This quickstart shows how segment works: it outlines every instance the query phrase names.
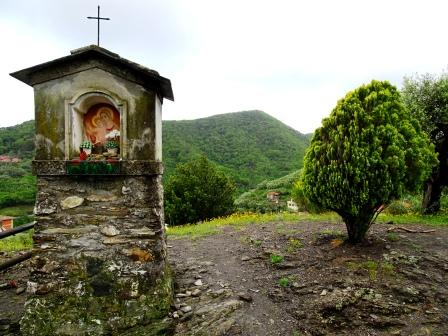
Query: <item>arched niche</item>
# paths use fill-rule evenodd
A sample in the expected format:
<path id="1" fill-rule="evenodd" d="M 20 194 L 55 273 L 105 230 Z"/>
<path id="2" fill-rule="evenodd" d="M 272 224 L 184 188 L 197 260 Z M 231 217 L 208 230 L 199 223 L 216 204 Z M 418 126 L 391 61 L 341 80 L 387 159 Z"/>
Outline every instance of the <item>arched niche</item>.
<path id="1" fill-rule="evenodd" d="M 117 111 L 119 115 L 120 147 L 120 157 L 125 158 L 127 153 L 125 144 L 126 142 L 127 109 L 125 101 L 119 99 L 107 93 L 98 91 L 91 91 L 79 95 L 66 104 L 65 127 L 65 158 L 68 160 L 79 155 L 79 148 L 82 142 L 86 140 L 92 140 L 88 138 L 88 131 L 86 128 L 86 118 L 96 108 L 106 108 Z"/>

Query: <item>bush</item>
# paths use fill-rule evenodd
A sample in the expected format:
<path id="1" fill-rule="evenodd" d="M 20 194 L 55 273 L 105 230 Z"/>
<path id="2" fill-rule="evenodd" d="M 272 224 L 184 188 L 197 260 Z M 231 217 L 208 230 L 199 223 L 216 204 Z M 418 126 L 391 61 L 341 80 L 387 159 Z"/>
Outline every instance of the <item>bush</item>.
<path id="1" fill-rule="evenodd" d="M 236 189 L 234 183 L 222 172 L 217 169 L 206 157 L 203 156 L 198 158 L 177 166 L 174 173 L 170 176 L 165 189 L 165 212 L 168 224 L 177 225 L 189 223 L 193 223 L 220 216 L 228 215 L 233 211 L 234 195 Z"/>
<path id="2" fill-rule="evenodd" d="M 387 82 L 374 81 L 349 93 L 339 101 L 329 117 L 323 120 L 322 127 L 316 130 L 306 155 L 303 172 L 304 196 L 324 209 L 335 211 L 341 216 L 346 225 L 350 243 L 357 243 L 363 240 L 378 211 L 395 199 L 399 199 L 405 190 L 413 192 L 418 190 L 437 162 L 433 147 L 415 119 L 408 114 L 402 105 L 400 95 L 396 88 Z"/>
<path id="3" fill-rule="evenodd" d="M 410 213 L 410 211 L 411 205 L 407 202 L 403 200 L 394 200 L 387 207 L 385 212 L 386 212 L 393 215 L 402 215 Z"/>

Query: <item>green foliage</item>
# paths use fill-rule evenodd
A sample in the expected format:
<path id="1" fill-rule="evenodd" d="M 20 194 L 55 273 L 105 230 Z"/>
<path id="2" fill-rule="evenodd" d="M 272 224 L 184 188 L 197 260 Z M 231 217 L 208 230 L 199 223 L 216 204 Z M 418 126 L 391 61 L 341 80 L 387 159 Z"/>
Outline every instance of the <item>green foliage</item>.
<path id="1" fill-rule="evenodd" d="M 316 131 L 306 155 L 303 172 L 304 194 L 312 202 L 325 209 L 332 210 L 339 214 L 345 222 L 350 242 L 355 243 L 362 241 L 380 206 L 389 204 L 392 200 L 400 198 L 404 191 L 413 191 L 418 190 L 436 162 L 436 157 L 427 137 L 420 128 L 419 123 L 406 112 L 397 89 L 387 82 L 374 81 L 349 93 L 339 101 L 329 117 L 323 120 L 323 126 Z"/>
<path id="2" fill-rule="evenodd" d="M 322 212 L 322 210 L 318 205 L 313 203 L 305 196 L 304 191 L 304 185 L 302 180 L 297 180 L 294 184 L 291 191 L 291 197 L 295 202 L 297 204 L 299 212 L 300 211 L 306 211 L 312 213 L 317 213 Z"/>
<path id="3" fill-rule="evenodd" d="M 116 161 L 90 161 L 86 161 L 78 162 L 67 162 L 66 166 L 66 170 L 67 174 L 74 175 L 110 175 L 119 174 L 121 166 L 120 167 L 120 162 Z"/>
<path id="4" fill-rule="evenodd" d="M 401 200 L 395 200 L 390 203 L 386 209 L 387 212 L 393 215 L 397 215 L 408 214 L 410 209 L 410 204 L 405 201 L 400 199 Z"/>
<path id="5" fill-rule="evenodd" d="M 85 141 L 83 141 L 80 146 L 81 148 L 88 149 L 92 149 L 93 147 L 93 146 L 92 142 L 91 142 L 87 140 Z"/>
<path id="6" fill-rule="evenodd" d="M 386 239 L 391 242 L 394 242 L 399 240 L 399 238 L 398 234 L 393 232 L 389 232 L 386 236 Z"/>
<path id="7" fill-rule="evenodd" d="M 403 94 L 403 101 L 410 114 L 417 118 L 435 146 L 439 161 L 439 165 L 433 169 L 431 176 L 426 182 L 424 192 L 422 208 L 423 213 L 430 214 L 440 211 L 440 199 L 442 191 L 442 187 L 448 185 L 448 89 L 448 73 L 443 73 L 439 76 L 427 74 L 413 77 L 405 78 L 402 92 Z"/>
<path id="8" fill-rule="evenodd" d="M 30 204 L 34 203 L 35 199 L 36 189 L 36 178 L 30 174 L 27 174 L 22 177 L 18 178 L 7 177 L 3 176 L 0 177 L 0 208 L 22 204 Z"/>
<path id="9" fill-rule="evenodd" d="M 272 254 L 270 256 L 270 262 L 273 264 L 278 264 L 284 261 L 284 257 L 280 255 Z"/>
<path id="10" fill-rule="evenodd" d="M 36 191 L 36 181 L 35 177 L 31 175 L 31 160 L 34 155 L 34 121 L 28 121 L 15 126 L 0 128 L 0 155 L 7 155 L 14 158 L 19 158 L 21 161 L 14 163 L 10 162 L 0 163 L 0 208 L 23 204 L 33 204 Z"/>
<path id="11" fill-rule="evenodd" d="M 417 75 L 413 77 L 405 77 L 402 92 L 403 101 L 407 109 L 414 117 L 418 119 L 421 124 L 423 129 L 430 137 L 434 143 L 440 142 L 442 136 L 445 138 L 448 134 L 440 134 L 442 125 L 448 125 L 448 73 L 442 73 L 440 76 L 428 74 L 422 75 Z"/>
<path id="12" fill-rule="evenodd" d="M 174 171 L 177 164 L 186 162 L 200 155 L 205 155 L 235 181 L 239 193 L 249 190 L 262 181 L 275 179 L 290 173 L 302 167 L 304 153 L 310 142 L 310 134 L 304 135 L 298 132 L 265 113 L 260 111 L 244 111 L 246 112 L 229 113 L 196 120 L 162 121 L 163 147 L 163 157 L 165 169 L 164 178 L 165 184 Z M 20 125 L 6 128 L 0 128 L 0 154 L 11 155 L 30 160 L 34 155 L 34 121 L 29 121 Z M 27 167 L 23 167 L 26 173 L 31 171 L 28 161 Z M 15 174 L 23 174 L 22 170 Z"/>
<path id="13" fill-rule="evenodd" d="M 293 238 L 289 238 L 287 251 L 290 253 L 296 252 L 298 249 L 303 248 L 304 245 L 303 244 L 299 239 Z"/>
<path id="14" fill-rule="evenodd" d="M 205 221 L 196 225 L 197 224 L 182 225 L 168 228 L 167 235 L 174 237 L 179 237 L 188 236 L 192 238 L 197 238 L 206 236 L 220 232 L 226 226 L 233 226 L 239 228 L 248 225 L 252 225 L 265 224 L 274 222 L 289 223 L 295 223 L 304 221 L 311 222 L 321 221 L 336 222 L 337 218 L 337 215 L 330 213 L 316 215 L 312 214 L 302 214 L 286 212 L 281 213 L 267 213 L 263 214 L 259 213 L 234 213 L 228 216 L 224 217 L 215 218 L 209 221 Z M 253 242 L 256 247 L 262 244 L 261 240 Z"/>
<path id="15" fill-rule="evenodd" d="M 246 191 L 254 187 L 262 181 L 278 178 L 302 167 L 304 153 L 309 144 L 309 136 L 301 134 L 272 117 L 261 111 L 244 111 L 246 112 L 229 113 L 196 120 L 170 121 L 163 121 L 163 155 L 165 167 L 166 181 L 173 172 L 176 165 L 203 154 L 213 162 L 225 168 L 225 172 L 235 180 L 239 192 Z"/>
<path id="16" fill-rule="evenodd" d="M 174 225 L 189 223 L 194 223 L 212 218 L 229 214 L 233 211 L 233 207 L 235 187 L 233 183 L 223 172 L 218 170 L 206 157 L 202 156 L 186 163 L 178 165 L 174 173 L 169 179 L 165 189 L 165 213 L 169 224 Z"/>
<path id="17" fill-rule="evenodd" d="M 117 148 L 118 150 L 119 146 L 119 145 L 117 141 L 113 140 L 109 140 L 108 142 L 107 140 L 105 147 L 108 149 L 112 149 Z"/>
<path id="18" fill-rule="evenodd" d="M 32 249 L 33 245 L 33 230 L 28 230 L 28 231 L 16 234 L 17 235 L 7 237 L 0 240 L 0 251 L 20 251 L 25 250 Z"/>
<path id="19" fill-rule="evenodd" d="M 387 276 L 393 275 L 395 271 L 394 265 L 388 262 L 380 262 L 373 260 L 368 260 L 364 262 L 347 262 L 347 267 L 353 270 L 363 270 L 367 272 L 369 276 L 370 280 L 377 280 L 378 275 Z"/>
<path id="20" fill-rule="evenodd" d="M 34 119 L 15 126 L 9 127 L 4 127 L 0 128 L 0 155 L 8 155 L 14 157 L 18 157 L 22 159 L 31 159 L 34 155 Z"/>
<path id="21" fill-rule="evenodd" d="M 277 179 L 269 181 L 264 181 L 258 184 L 255 188 L 244 193 L 236 199 L 235 204 L 237 211 L 241 212 L 245 212 L 249 211 L 254 212 L 264 213 L 281 211 L 286 209 L 286 201 L 291 198 L 291 188 L 294 183 L 300 176 L 300 171 L 296 171 Z M 280 198 L 278 204 L 270 201 L 266 198 L 269 191 L 275 191 L 280 193 Z"/>
<path id="22" fill-rule="evenodd" d="M 290 286 L 290 284 L 291 280 L 287 277 L 284 277 L 278 280 L 280 281 L 278 282 L 280 286 L 285 288 Z"/>

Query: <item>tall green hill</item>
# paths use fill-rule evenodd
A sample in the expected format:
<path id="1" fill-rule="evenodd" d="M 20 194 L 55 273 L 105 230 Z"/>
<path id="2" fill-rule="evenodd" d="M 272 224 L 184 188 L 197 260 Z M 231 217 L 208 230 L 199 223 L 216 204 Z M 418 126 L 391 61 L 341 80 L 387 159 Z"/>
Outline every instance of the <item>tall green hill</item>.
<path id="1" fill-rule="evenodd" d="M 261 111 L 243 111 L 245 112 L 228 113 L 195 120 L 163 121 L 163 154 L 166 172 L 169 177 L 177 163 L 185 161 L 199 154 L 204 154 L 212 161 L 221 166 L 235 181 L 240 191 L 247 190 L 254 187 L 262 181 L 269 180 L 283 176 L 302 167 L 304 153 L 310 142 L 310 135 L 304 135 L 265 113 Z"/>
<path id="2" fill-rule="evenodd" d="M 15 158 L 21 158 L 19 162 L 0 163 L 0 208 L 10 206 L 34 203 L 36 188 L 36 181 L 35 177 L 31 175 L 31 160 L 34 155 L 34 121 L 28 121 L 15 126 L 0 128 L 0 155 L 6 155 Z"/>
<path id="3" fill-rule="evenodd" d="M 14 157 L 18 157 L 22 159 L 30 159 L 33 157 L 34 149 L 34 121 L 30 120 L 18 125 L 13 126 L 9 127 L 0 127 L 0 155 L 8 155 Z"/>
<path id="4" fill-rule="evenodd" d="M 246 111 L 244 112 L 228 113 L 195 120 L 171 121 L 163 121 L 163 158 L 165 166 L 165 178 L 169 177 L 177 164 L 203 154 L 218 165 L 235 180 L 240 192 L 253 188 L 262 181 L 274 179 L 288 174 L 302 167 L 304 153 L 310 142 L 310 135 L 304 135 L 265 113 L 260 111 Z M 28 121 L 18 125 L 10 127 L 0 128 L 0 155 L 6 154 L 19 157 L 27 161 L 32 158 L 34 149 L 34 121 Z"/>

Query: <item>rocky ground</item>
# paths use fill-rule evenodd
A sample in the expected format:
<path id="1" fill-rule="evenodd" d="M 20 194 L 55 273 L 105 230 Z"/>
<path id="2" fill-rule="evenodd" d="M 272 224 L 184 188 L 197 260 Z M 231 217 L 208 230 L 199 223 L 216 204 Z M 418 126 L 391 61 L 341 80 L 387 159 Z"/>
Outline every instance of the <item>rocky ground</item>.
<path id="1" fill-rule="evenodd" d="M 448 229 L 438 227 L 433 233 L 429 227 L 409 226 L 405 227 L 417 232 L 406 232 L 391 225 L 376 225 L 371 230 L 367 244 L 355 247 L 345 245 L 341 238 L 344 228 L 341 224 L 315 223 L 283 224 L 274 223 L 265 225 L 250 225 L 237 230 L 228 226 L 222 233 L 193 241 L 189 239 L 170 240 L 170 255 L 176 274 L 176 311 L 172 314 L 178 322 L 175 335 L 421 335 L 448 335 Z"/>
<path id="2" fill-rule="evenodd" d="M 448 228 L 434 228 L 414 225 L 403 227 L 413 232 L 407 232 L 394 225 L 376 224 L 369 233 L 369 240 L 361 246 L 350 246 L 343 243 L 344 226 L 338 223 L 286 223 L 255 224 L 242 227 L 225 227 L 222 233 L 194 240 L 168 238 L 170 259 L 176 278 L 176 299 L 170 318 L 175 324 L 175 335 L 340 335 L 448 335 Z M 22 292 L 27 278 L 26 263 L 0 275 L 0 284 L 12 283 L 9 289 L 0 289 L 0 334 L 15 334 L 26 294 Z"/>

